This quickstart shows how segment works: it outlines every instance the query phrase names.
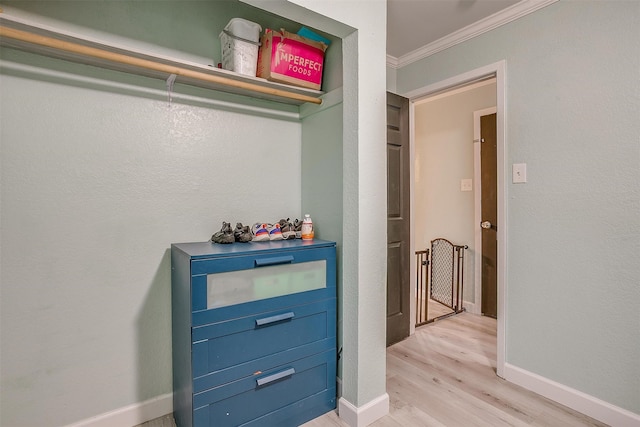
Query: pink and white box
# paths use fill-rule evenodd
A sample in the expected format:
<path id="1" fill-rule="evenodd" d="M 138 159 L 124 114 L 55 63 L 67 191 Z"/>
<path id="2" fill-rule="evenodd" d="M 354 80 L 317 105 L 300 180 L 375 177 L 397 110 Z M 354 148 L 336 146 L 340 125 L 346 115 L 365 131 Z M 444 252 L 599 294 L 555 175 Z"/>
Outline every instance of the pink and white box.
<path id="1" fill-rule="evenodd" d="M 324 56 L 327 47 L 325 43 L 311 40 L 283 30 L 279 32 L 270 29 L 266 29 L 261 41 L 260 49 L 258 53 L 257 76 L 272 81 L 320 90 L 322 83 Z"/>

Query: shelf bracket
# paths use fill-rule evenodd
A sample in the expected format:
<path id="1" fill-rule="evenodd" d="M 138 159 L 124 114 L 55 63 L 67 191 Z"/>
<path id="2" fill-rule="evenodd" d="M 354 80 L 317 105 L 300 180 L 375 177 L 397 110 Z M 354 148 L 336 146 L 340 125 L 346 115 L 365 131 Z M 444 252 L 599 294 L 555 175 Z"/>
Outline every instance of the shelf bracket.
<path id="1" fill-rule="evenodd" d="M 172 74 L 167 78 L 166 82 L 168 94 L 169 107 L 171 107 L 172 99 L 172 94 L 175 81 L 177 77 L 177 75 L 176 74 Z"/>

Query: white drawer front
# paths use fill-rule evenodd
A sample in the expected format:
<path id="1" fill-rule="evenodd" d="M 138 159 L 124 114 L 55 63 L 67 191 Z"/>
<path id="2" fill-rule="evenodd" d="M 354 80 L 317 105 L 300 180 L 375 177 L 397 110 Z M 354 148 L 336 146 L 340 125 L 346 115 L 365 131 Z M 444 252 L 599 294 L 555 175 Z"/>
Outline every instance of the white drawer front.
<path id="1" fill-rule="evenodd" d="M 285 264 L 262 267 L 253 269 L 211 274 L 207 275 L 207 309 L 215 308 L 312 290 L 325 288 L 327 284 L 326 277 L 326 260 L 313 261 L 293 264 Z"/>

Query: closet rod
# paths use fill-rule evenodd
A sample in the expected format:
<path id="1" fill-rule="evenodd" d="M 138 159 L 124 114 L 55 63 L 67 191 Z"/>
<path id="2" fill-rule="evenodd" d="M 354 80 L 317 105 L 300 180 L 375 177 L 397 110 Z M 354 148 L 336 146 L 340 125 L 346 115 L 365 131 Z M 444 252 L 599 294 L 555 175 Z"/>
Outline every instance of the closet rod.
<path id="1" fill-rule="evenodd" d="M 3 26 L 0 26 L 0 37 L 4 37 L 50 48 L 72 53 L 137 67 L 176 75 L 208 82 L 266 94 L 316 104 L 321 104 L 323 100 L 307 95 L 294 93 L 279 89 L 266 87 L 246 82 L 233 80 L 222 76 L 218 76 L 143 59 L 75 43 L 65 41 Z"/>

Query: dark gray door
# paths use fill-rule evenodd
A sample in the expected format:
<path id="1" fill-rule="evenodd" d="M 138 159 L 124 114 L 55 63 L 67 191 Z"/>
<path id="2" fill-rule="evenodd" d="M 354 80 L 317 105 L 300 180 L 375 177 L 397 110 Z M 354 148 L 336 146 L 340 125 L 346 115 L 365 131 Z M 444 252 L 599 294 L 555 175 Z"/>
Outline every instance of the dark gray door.
<path id="1" fill-rule="evenodd" d="M 398 342 L 409 336 L 410 318 L 410 256 L 409 252 L 410 230 L 410 214 L 409 135 L 409 99 L 387 92 L 387 198 L 388 202 L 387 245 L 387 346 Z"/>
<path id="2" fill-rule="evenodd" d="M 482 297 L 481 306 L 482 314 L 493 318 L 497 318 L 497 192 L 497 151 L 496 113 L 480 117 L 481 125 L 481 204 L 482 227 L 481 231 L 482 241 Z"/>

